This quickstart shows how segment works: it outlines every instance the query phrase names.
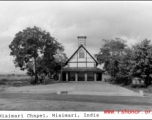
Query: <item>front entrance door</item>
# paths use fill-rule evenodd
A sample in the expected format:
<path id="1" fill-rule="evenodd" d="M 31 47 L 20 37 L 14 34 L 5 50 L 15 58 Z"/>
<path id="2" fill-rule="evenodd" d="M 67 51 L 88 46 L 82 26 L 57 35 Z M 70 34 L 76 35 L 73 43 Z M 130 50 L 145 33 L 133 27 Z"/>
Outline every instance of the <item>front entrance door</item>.
<path id="1" fill-rule="evenodd" d="M 66 72 L 62 72 L 62 81 L 66 81 Z"/>
<path id="2" fill-rule="evenodd" d="M 78 81 L 85 81 L 85 73 L 83 72 L 79 72 L 78 75 Z"/>
<path id="3" fill-rule="evenodd" d="M 97 73 L 97 81 L 102 81 L 102 74 L 101 73 Z"/>
<path id="4" fill-rule="evenodd" d="M 94 73 L 92 72 L 88 72 L 88 76 L 87 81 L 94 81 Z"/>

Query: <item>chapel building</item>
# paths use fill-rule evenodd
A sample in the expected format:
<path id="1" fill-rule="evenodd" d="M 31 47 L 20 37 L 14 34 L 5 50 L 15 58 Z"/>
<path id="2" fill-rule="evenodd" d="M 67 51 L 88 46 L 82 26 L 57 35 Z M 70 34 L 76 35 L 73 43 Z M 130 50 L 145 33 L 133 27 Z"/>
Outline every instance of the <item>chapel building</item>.
<path id="1" fill-rule="evenodd" d="M 78 48 L 68 60 L 66 63 L 66 65 L 62 70 L 62 81 L 102 81 L 102 76 L 103 70 L 97 67 L 98 66 L 98 62 L 97 61 L 90 53 L 86 48 L 86 36 L 78 36 Z"/>

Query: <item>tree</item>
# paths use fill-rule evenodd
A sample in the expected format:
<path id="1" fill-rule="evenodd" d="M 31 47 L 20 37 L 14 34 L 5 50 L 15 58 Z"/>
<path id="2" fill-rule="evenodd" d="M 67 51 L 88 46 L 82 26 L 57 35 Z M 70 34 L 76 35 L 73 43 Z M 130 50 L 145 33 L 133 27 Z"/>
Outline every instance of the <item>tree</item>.
<path id="1" fill-rule="evenodd" d="M 65 64 L 68 59 L 65 53 L 62 52 L 64 51 L 58 50 L 57 54 L 55 55 L 54 56 L 56 63 L 58 63 L 59 67 L 60 65 L 61 74 L 61 78 L 60 81 L 62 78 L 62 69 L 65 65 Z"/>
<path id="2" fill-rule="evenodd" d="M 151 80 L 150 80 L 152 77 L 152 45 L 150 44 L 150 40 L 146 39 L 144 40 L 140 43 L 137 44 L 133 46 L 133 50 L 130 61 L 131 66 L 130 69 L 130 74 L 133 76 L 137 76 L 145 79 L 145 83 L 147 87 L 149 85 Z"/>
<path id="3" fill-rule="evenodd" d="M 43 70 L 48 72 L 48 69 L 51 67 L 46 65 L 53 63 L 54 59 L 53 56 L 56 52 L 57 49 L 62 49 L 64 50 L 62 45 L 60 43 L 59 44 L 55 38 L 51 37 L 50 33 L 45 31 L 40 28 L 35 26 L 36 27 L 31 28 L 29 27 L 23 30 L 24 31 L 19 31 L 15 36 L 15 37 L 9 46 L 9 47 L 11 50 L 10 56 L 11 55 L 15 57 L 14 63 L 16 67 L 20 67 L 21 70 L 27 70 L 27 73 L 30 75 L 34 75 L 35 77 L 35 83 L 39 82 L 38 81 L 38 74 Z"/>
<path id="4" fill-rule="evenodd" d="M 127 47 L 127 49 L 126 47 L 123 51 L 123 53 L 120 58 L 121 58 L 119 62 L 119 74 L 118 72 L 116 82 L 119 83 L 124 83 L 122 84 L 127 85 L 131 83 L 131 77 L 130 70 L 132 66 L 131 66 L 130 62 L 132 55 L 132 48 Z"/>
<path id="5" fill-rule="evenodd" d="M 104 40 L 106 39 L 102 40 L 106 43 L 100 48 L 100 50 L 99 54 L 96 54 L 97 59 L 99 63 L 104 63 L 104 69 L 113 77 L 117 76 L 116 75 L 119 71 L 119 66 L 118 66 L 121 59 L 122 54 L 125 54 L 123 53 L 126 46 L 125 41 L 119 38 L 116 38 L 113 40 L 114 39 L 110 40 Z"/>

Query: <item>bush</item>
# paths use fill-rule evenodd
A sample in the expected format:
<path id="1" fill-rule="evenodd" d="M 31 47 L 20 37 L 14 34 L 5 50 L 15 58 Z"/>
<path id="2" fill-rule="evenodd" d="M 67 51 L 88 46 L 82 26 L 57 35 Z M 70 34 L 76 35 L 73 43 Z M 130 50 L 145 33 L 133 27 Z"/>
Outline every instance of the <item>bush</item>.
<path id="1" fill-rule="evenodd" d="M 6 85 L 8 81 L 7 79 L 4 79 L 0 80 L 0 85 Z"/>
<path id="2" fill-rule="evenodd" d="M 107 82 L 113 83 L 114 82 L 114 78 L 110 77 L 112 78 L 105 78 L 104 81 Z"/>
<path id="3" fill-rule="evenodd" d="M 133 77 L 132 80 L 132 87 L 142 87 L 146 88 L 147 87 L 145 83 L 145 79 L 138 77 Z"/>
<path id="4" fill-rule="evenodd" d="M 35 85 L 36 83 L 35 79 L 31 79 L 30 84 Z"/>
<path id="5" fill-rule="evenodd" d="M 1 81 L 0 80 L 0 85 L 5 85 L 6 83 L 7 82 Z"/>
<path id="6" fill-rule="evenodd" d="M 131 77 L 129 75 L 125 75 L 117 74 L 115 78 L 112 78 L 113 82 L 113 83 L 118 84 L 129 85 L 131 82 Z"/>

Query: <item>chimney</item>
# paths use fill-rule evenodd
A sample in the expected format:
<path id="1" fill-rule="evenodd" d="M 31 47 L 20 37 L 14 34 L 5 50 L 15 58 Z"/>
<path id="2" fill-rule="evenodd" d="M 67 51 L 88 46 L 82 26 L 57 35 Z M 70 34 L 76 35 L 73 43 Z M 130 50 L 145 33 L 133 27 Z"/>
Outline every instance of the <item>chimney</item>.
<path id="1" fill-rule="evenodd" d="M 84 36 L 80 36 L 76 37 L 78 38 L 78 48 L 80 45 L 84 45 L 82 46 L 86 47 L 86 38 L 88 37 Z"/>

